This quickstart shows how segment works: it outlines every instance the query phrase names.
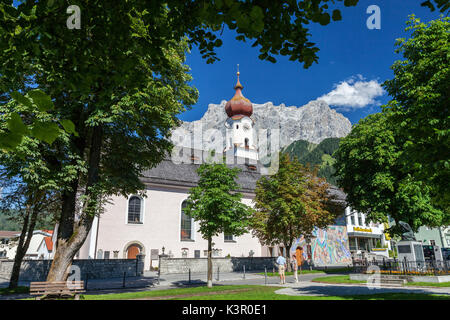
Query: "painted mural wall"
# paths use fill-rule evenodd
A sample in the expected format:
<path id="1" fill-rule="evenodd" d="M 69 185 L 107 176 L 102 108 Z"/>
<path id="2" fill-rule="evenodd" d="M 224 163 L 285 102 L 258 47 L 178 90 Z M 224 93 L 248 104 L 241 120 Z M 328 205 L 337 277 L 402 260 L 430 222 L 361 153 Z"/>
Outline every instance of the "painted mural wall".
<path id="1" fill-rule="evenodd" d="M 313 231 L 313 237 L 310 246 L 310 253 L 313 263 L 317 266 L 349 264 L 352 262 L 349 248 L 347 230 L 346 226 L 338 225 L 331 225 L 326 230 L 322 229 L 317 229 Z M 308 259 L 308 248 L 305 237 L 300 236 L 291 248 L 291 255 L 295 254 L 297 247 L 303 248 L 303 258 L 304 260 Z"/>

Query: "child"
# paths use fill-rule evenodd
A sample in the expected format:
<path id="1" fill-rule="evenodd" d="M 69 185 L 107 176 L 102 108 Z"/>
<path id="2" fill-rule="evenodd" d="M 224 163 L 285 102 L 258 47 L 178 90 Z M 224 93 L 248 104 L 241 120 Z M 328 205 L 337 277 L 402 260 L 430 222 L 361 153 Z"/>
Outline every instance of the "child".
<path id="1" fill-rule="evenodd" d="M 298 275 L 297 273 L 298 269 L 298 265 L 295 253 L 293 256 L 292 254 L 292 260 L 291 260 L 293 272 L 294 272 L 295 282 L 296 283 L 298 283 Z"/>

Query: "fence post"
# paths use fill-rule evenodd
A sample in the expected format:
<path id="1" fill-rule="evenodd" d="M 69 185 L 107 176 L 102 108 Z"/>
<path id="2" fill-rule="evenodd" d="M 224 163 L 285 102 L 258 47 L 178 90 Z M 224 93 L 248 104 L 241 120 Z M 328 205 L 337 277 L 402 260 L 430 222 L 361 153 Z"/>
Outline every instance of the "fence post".
<path id="1" fill-rule="evenodd" d="M 191 270 L 189 267 L 188 272 L 188 282 L 190 285 L 191 281 Z"/>
<path id="2" fill-rule="evenodd" d="M 220 268 L 218 265 L 217 272 L 217 281 L 219 281 L 220 277 Z"/>
<path id="3" fill-rule="evenodd" d="M 245 264 L 243 267 L 243 279 L 245 279 Z"/>
<path id="4" fill-rule="evenodd" d="M 124 272 L 123 275 L 123 283 L 122 287 L 125 288 L 125 282 L 126 276 L 126 272 Z"/>
<path id="5" fill-rule="evenodd" d="M 267 285 L 267 269 L 265 265 L 265 285 Z"/>
<path id="6" fill-rule="evenodd" d="M 89 275 L 88 277 L 89 274 L 86 272 L 85 284 L 85 288 L 84 288 L 87 292 L 88 284 L 88 279 Z"/>
<path id="7" fill-rule="evenodd" d="M 405 255 L 404 259 L 406 267 L 405 270 L 406 271 L 405 274 L 407 274 L 409 272 L 410 268 L 409 264 L 408 266 L 408 262 Z"/>

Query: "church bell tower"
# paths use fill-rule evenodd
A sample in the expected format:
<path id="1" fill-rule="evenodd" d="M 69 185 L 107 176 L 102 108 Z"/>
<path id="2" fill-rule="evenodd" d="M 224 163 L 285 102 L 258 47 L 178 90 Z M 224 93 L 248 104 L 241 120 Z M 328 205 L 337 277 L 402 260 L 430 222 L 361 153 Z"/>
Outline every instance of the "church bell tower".
<path id="1" fill-rule="evenodd" d="M 228 116 L 225 125 L 227 129 L 227 141 L 225 151 L 230 152 L 232 151 L 235 157 L 250 159 L 256 161 L 258 160 L 258 152 L 254 129 L 254 122 L 251 117 L 253 112 L 252 104 L 249 99 L 245 98 L 242 93 L 243 87 L 239 79 L 240 73 L 238 68 L 237 77 L 237 82 L 234 88 L 236 91 L 234 97 L 225 104 L 225 111 Z"/>

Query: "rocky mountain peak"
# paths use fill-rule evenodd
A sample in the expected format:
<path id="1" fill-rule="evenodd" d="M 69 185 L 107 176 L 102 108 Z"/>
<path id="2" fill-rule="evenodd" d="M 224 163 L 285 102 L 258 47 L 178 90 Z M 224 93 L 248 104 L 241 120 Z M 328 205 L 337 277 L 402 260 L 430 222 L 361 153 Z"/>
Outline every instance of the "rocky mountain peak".
<path id="1" fill-rule="evenodd" d="M 330 108 L 326 102 L 321 100 L 314 100 L 301 107 L 293 106 L 285 106 L 285 104 L 275 105 L 271 102 L 260 104 L 253 103 L 253 114 L 251 118 L 254 120 L 256 132 L 261 129 L 280 129 L 280 148 L 284 147 L 297 140 L 305 140 L 309 142 L 317 144 L 326 138 L 337 137 L 345 137 L 351 130 L 351 124 L 349 120 L 341 114 Z M 180 128 L 192 133 L 201 125 L 203 132 L 209 129 L 217 129 L 225 136 L 225 122 L 227 118 L 225 111 L 226 100 L 222 100 L 220 104 L 209 104 L 206 112 L 200 120 L 189 122 L 183 122 Z M 209 149 L 211 142 L 209 138 L 204 136 L 201 148 L 205 150 Z M 184 145 L 187 146 L 188 139 Z"/>

